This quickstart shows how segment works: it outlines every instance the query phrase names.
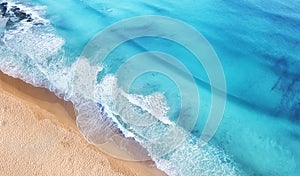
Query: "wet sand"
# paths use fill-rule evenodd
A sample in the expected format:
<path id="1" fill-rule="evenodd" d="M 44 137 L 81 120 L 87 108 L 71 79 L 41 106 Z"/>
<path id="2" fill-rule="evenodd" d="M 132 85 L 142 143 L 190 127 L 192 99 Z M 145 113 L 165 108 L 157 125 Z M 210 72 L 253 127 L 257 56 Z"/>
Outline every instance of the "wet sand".
<path id="1" fill-rule="evenodd" d="M 103 175 L 108 176 L 112 175 L 145 176 L 156 176 L 165 175 L 163 172 L 157 169 L 152 161 L 138 162 L 126 161 L 114 158 L 104 153 L 94 146 L 87 143 L 84 138 L 77 129 L 75 121 L 75 114 L 72 103 L 63 101 L 46 89 L 34 87 L 18 79 L 12 78 L 0 72 L 0 169 L 1 175 Z"/>

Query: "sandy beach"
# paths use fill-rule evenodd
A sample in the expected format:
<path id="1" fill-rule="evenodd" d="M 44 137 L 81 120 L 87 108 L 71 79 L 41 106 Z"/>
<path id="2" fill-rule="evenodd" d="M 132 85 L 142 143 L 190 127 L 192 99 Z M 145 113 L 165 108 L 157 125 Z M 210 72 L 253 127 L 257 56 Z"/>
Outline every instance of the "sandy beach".
<path id="1" fill-rule="evenodd" d="M 109 175 L 148 176 L 154 175 L 156 176 L 165 175 L 163 172 L 157 169 L 152 161 L 140 162 L 136 162 L 126 161 L 114 158 L 102 152 L 97 148 L 87 142 L 77 129 L 75 121 L 75 115 L 72 104 L 59 99 L 52 93 L 46 89 L 34 87 L 18 79 L 12 78 L 0 72 L 0 170 L 0 175 L 100 175 L 111 176 Z"/>

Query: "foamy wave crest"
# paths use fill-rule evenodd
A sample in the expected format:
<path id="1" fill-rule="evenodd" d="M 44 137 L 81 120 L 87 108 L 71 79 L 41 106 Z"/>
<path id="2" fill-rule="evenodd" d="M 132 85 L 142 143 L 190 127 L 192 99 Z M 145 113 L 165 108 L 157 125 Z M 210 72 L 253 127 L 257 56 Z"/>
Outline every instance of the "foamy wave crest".
<path id="1" fill-rule="evenodd" d="M 120 118 L 118 119 L 123 125 L 124 123 L 128 126 L 127 130 L 134 134 L 134 138 L 141 143 L 141 145 L 145 147 L 155 161 L 158 167 L 163 170 L 169 175 L 239 175 L 240 172 L 230 158 L 224 153 L 208 144 L 202 149 L 196 139 L 181 127 L 177 126 L 168 125 L 159 121 L 152 121 L 152 125 L 149 125 L 149 119 L 153 118 L 152 114 L 143 111 L 143 108 L 139 109 L 134 106 L 146 107 L 149 106 L 153 103 L 155 103 L 164 110 L 169 109 L 164 106 L 164 101 L 162 101 L 160 96 L 156 99 L 144 96 L 138 95 L 131 96 L 119 88 L 117 82 L 117 78 L 111 75 L 104 77 L 99 86 L 100 87 L 97 91 L 99 100 L 113 111 L 114 114 L 118 114 Z M 141 121 L 148 123 L 146 128 L 139 123 Z M 185 158 L 190 158 L 188 163 Z M 129 101 L 127 97 L 134 99 Z M 150 112 L 155 111 L 153 108 Z M 129 120 L 126 118 L 134 118 Z"/>
<path id="2" fill-rule="evenodd" d="M 5 41 L 9 40 L 19 33 L 25 33 L 29 30 L 31 30 L 33 26 L 46 25 L 48 26 L 50 24 L 49 21 L 41 17 L 45 11 L 45 7 L 41 6 L 30 6 L 15 2 L 10 0 L 5 0 L 7 1 L 1 1 L 2 8 L 1 13 L 2 11 L 2 19 L 5 20 L 8 30 L 5 31 L 4 37 L 3 37 Z"/>
<path id="3" fill-rule="evenodd" d="M 136 95 L 127 93 L 119 87 L 117 78 L 113 75 L 105 75 L 102 79 L 96 86 L 95 92 L 89 92 L 87 88 L 85 94 L 93 94 L 95 102 L 102 102 L 97 108 L 94 101 L 84 107 L 81 111 L 86 113 L 77 117 L 77 123 L 81 131 L 91 143 L 95 144 L 102 148 L 101 144 L 111 140 L 128 153 L 130 153 L 133 158 L 141 160 L 142 159 L 146 160 L 147 155 L 135 157 L 130 150 L 136 146 L 132 141 L 118 136 L 118 131 L 111 130 L 117 126 L 124 133 L 126 137 L 132 137 L 142 145 L 149 153 L 152 159 L 156 162 L 157 166 L 169 175 L 240 175 L 238 168 L 227 155 L 211 145 L 207 145 L 203 148 L 199 144 L 195 138 L 181 127 L 167 124 L 160 120 L 159 116 L 155 116 L 152 114 L 166 115 L 168 108 L 162 95 L 158 94 L 148 96 Z M 92 69 L 96 66 L 91 66 L 85 58 L 84 61 L 75 63 L 84 66 L 85 70 L 94 70 L 93 75 L 97 75 L 97 69 Z M 107 117 L 114 122 L 113 126 L 103 119 L 108 120 Z M 95 79 L 90 79 L 91 83 L 95 83 Z M 88 80 L 80 81 L 82 84 Z M 185 160 L 189 157 L 189 163 Z M 155 104 L 158 106 L 151 106 Z M 156 107 L 152 109 L 149 107 Z M 143 126 L 147 124 L 147 127 Z"/>
<path id="4" fill-rule="evenodd" d="M 118 87 L 117 78 L 112 75 L 108 75 L 103 78 L 99 84 L 97 84 L 97 77 L 98 73 L 102 71 L 102 68 L 98 66 L 92 66 L 86 58 L 78 58 L 77 62 L 75 62 L 70 70 L 71 70 L 73 74 L 72 85 L 72 93 L 73 99 L 80 100 L 84 99 L 93 101 L 95 105 L 97 101 L 102 103 L 98 105 L 103 109 L 106 108 L 106 113 L 109 113 L 111 118 L 113 118 L 115 122 L 118 126 L 122 130 L 126 137 L 134 137 L 119 121 L 125 122 L 131 124 L 139 125 L 144 124 L 149 125 L 149 123 L 154 123 L 159 120 L 166 121 L 169 123 L 172 123 L 168 120 L 162 120 L 163 118 L 167 118 L 166 115 L 169 108 L 167 107 L 165 98 L 160 94 L 155 94 L 147 96 L 137 95 L 133 94 L 129 94 L 124 91 Z M 81 128 L 83 133 L 87 135 L 93 132 L 89 129 L 85 128 Z M 98 126 L 99 130 L 92 127 L 97 134 L 102 126 Z M 77 124 L 80 126 L 82 122 L 82 120 Z M 87 121 L 92 120 L 87 117 Z M 117 115 L 120 119 L 115 118 Z M 85 70 L 89 70 L 88 74 Z"/>
<path id="5" fill-rule="evenodd" d="M 132 124 L 139 125 L 143 125 L 143 124 L 147 126 L 152 123 L 156 122 L 158 120 L 162 121 L 167 124 L 174 124 L 167 118 L 167 113 L 169 108 L 167 105 L 165 97 L 161 93 L 157 93 L 150 95 L 146 96 L 134 94 L 128 94 L 118 86 L 118 79 L 112 75 L 108 75 L 103 78 L 101 82 L 97 87 L 95 94 L 97 100 L 105 105 L 110 108 L 110 110 L 116 114 L 120 115 L 123 121 Z"/>
<path id="6" fill-rule="evenodd" d="M 131 97 L 118 87 L 117 78 L 109 74 L 108 76 L 104 77 L 98 86 L 96 97 L 118 117 L 114 119 L 123 126 L 127 126 L 126 130 L 133 134 L 135 139 L 144 147 L 146 148 L 152 158 L 156 162 L 157 166 L 169 175 L 239 175 L 241 174 L 234 162 L 224 153 L 218 149 L 210 145 L 206 145 L 204 148 L 200 146 L 196 139 L 190 134 L 182 128 L 178 126 L 168 125 L 158 120 L 154 121 L 148 120 L 150 119 L 154 120 L 152 114 L 140 107 L 150 106 L 146 104 L 149 103 L 149 104 L 162 102 L 164 104 L 159 95 L 157 99 L 147 98 L 147 96 L 135 95 Z M 146 129 L 140 122 L 140 121 L 148 123 Z M 167 109 L 164 105 L 160 105 L 157 107 L 164 107 L 161 109 Z M 127 97 L 134 99 L 135 100 L 128 101 Z M 139 104 L 134 104 L 131 102 L 139 102 Z M 95 128 L 95 132 L 101 130 Z M 189 157 L 189 162 L 185 161 Z M 142 102 L 141 99 L 147 100 Z M 151 99 L 155 102 L 150 102 Z M 151 109 L 150 112 L 155 110 Z"/>
<path id="7" fill-rule="evenodd" d="M 50 79 L 51 72 L 57 72 L 57 70 L 51 70 L 51 68 L 57 67 L 64 54 L 62 47 L 64 43 L 63 39 L 54 34 L 54 30 L 46 19 L 44 19 L 38 14 L 42 12 L 43 7 L 37 6 L 31 7 L 9 1 L 0 3 L 3 8 L 1 10 L 2 15 L 1 19 L 2 33 L 0 48 L 1 53 L 0 68 L 3 72 L 10 75 L 21 79 L 36 86 L 40 86 L 49 88 L 52 87 Z"/>
<path id="8" fill-rule="evenodd" d="M 76 62 L 72 65 L 71 71 L 73 74 L 72 84 L 73 86 L 73 92 L 75 96 L 78 96 L 87 99 L 94 99 L 94 95 L 93 94 L 96 84 L 97 79 L 97 75 L 102 69 L 101 67 L 97 66 L 91 66 L 87 58 L 78 58 Z"/>
<path id="9" fill-rule="evenodd" d="M 156 163 L 159 169 L 164 170 L 167 174 L 172 176 L 191 175 L 201 175 L 205 176 L 210 175 L 217 175 L 215 176 L 224 175 L 229 176 L 242 175 L 246 174 L 240 171 L 234 162 L 224 153 L 218 149 L 212 146 L 207 145 L 203 148 L 199 148 L 195 142 L 194 138 L 190 136 L 187 141 L 182 144 L 182 145 L 172 152 L 167 155 L 163 157 L 157 158 L 159 157 L 153 157 L 153 159 Z M 188 157 L 188 163 L 186 161 Z"/>

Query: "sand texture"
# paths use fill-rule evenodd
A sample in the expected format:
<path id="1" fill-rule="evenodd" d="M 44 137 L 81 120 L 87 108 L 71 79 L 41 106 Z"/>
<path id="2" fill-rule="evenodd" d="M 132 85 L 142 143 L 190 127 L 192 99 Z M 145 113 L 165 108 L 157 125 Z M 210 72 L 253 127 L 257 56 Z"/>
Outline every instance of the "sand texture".
<path id="1" fill-rule="evenodd" d="M 132 162 L 116 159 L 105 154 L 95 147 L 87 143 L 86 141 L 78 131 L 75 124 L 75 115 L 70 102 L 65 102 L 59 99 L 52 93 L 45 89 L 40 88 L 36 88 L 19 80 L 7 76 L 0 72 L 0 170 L 0 175 L 6 176 L 11 175 L 94 175 L 104 176 L 117 175 L 139 175 L 143 176 L 158 175 L 166 175 L 157 169 L 152 161 L 144 162 Z"/>

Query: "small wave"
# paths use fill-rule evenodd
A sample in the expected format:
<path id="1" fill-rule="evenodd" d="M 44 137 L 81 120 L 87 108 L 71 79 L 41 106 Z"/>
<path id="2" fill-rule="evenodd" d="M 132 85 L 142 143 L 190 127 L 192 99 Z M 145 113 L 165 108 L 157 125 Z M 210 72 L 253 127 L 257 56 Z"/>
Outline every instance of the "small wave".
<path id="1" fill-rule="evenodd" d="M 128 94 L 118 86 L 118 79 L 113 75 L 105 75 L 97 85 L 95 91 L 85 92 L 84 95 L 89 94 L 95 95 L 94 102 L 100 102 L 105 108 L 109 117 L 116 123 L 119 129 L 124 133 L 126 137 L 132 137 L 140 143 L 149 153 L 152 159 L 154 159 L 158 167 L 166 172 L 170 175 L 239 175 L 240 173 L 232 160 L 224 153 L 212 146 L 208 145 L 202 148 L 193 136 L 182 128 L 173 124 L 170 125 L 161 120 L 161 115 L 165 116 L 168 109 L 165 103 L 165 99 L 160 94 L 156 94 L 148 96 Z M 100 125 L 95 126 L 91 124 L 91 128 L 87 127 L 82 131 L 84 135 L 96 136 L 103 130 Z M 87 63 L 86 57 L 82 61 L 75 64 L 83 64 L 85 69 L 92 70 L 97 70 Z M 93 143 L 97 143 L 97 137 L 91 138 Z M 130 145 L 127 141 L 126 150 L 130 151 Z M 97 80 L 94 76 L 94 80 L 90 80 L 90 84 Z M 222 161 L 220 158 L 226 158 L 226 162 Z M 79 81 L 85 83 L 87 81 Z M 86 123 L 87 119 L 82 123 Z M 93 75 L 97 75 L 95 72 Z M 80 122 L 78 122 L 80 127 Z"/>
<path id="2" fill-rule="evenodd" d="M 33 26 L 44 25 L 49 25 L 49 21 L 41 17 L 40 13 L 41 14 L 45 11 L 45 7 L 41 6 L 31 6 L 33 7 L 26 6 L 20 3 L 16 3 L 13 1 L 2 1 L 0 4 L 0 8 L 2 19 L 4 23 L 5 22 L 6 26 L 5 26 L 7 30 L 6 30 L 3 38 L 4 40 L 8 40 L 12 38 L 16 34 L 26 32 L 32 28 Z"/>
<path id="3" fill-rule="evenodd" d="M 29 7 L 22 4 L 11 1 L 2 2 L 0 5 L 2 14 L 1 21 L 2 30 L 0 50 L 1 54 L 0 53 L 1 60 L 0 69 L 4 72 L 14 77 L 20 78 L 27 82 L 37 86 L 50 87 L 49 74 L 47 68 L 49 65 L 49 60 L 52 58 L 60 59 L 63 54 L 62 47 L 64 43 L 64 40 L 53 33 L 54 29 L 50 25 L 48 21 L 40 16 L 44 7 L 38 6 Z"/>

